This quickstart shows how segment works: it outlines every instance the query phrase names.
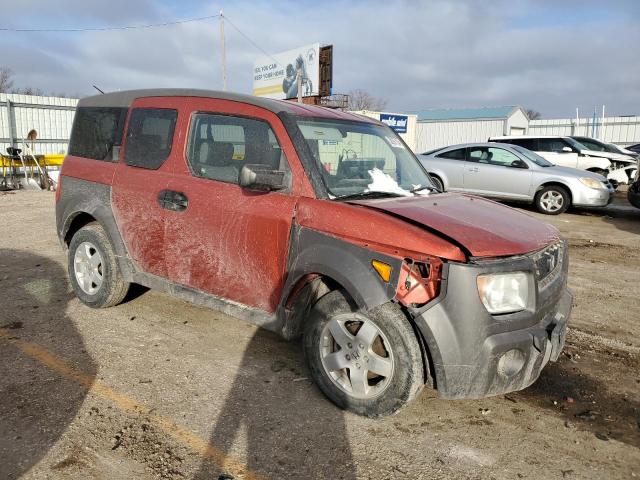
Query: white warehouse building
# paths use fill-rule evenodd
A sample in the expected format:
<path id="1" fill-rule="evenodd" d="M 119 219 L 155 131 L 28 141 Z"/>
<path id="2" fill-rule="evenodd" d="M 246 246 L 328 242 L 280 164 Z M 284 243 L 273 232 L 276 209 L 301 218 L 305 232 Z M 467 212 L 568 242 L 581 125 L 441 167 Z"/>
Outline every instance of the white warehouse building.
<path id="1" fill-rule="evenodd" d="M 417 115 L 416 144 L 416 153 L 422 153 L 437 148 L 456 144 L 474 142 L 485 142 L 490 136 L 515 135 L 524 135 L 528 133 L 529 119 L 524 109 L 519 106 L 503 106 L 501 107 L 490 107 L 459 109 L 449 109 L 427 110 L 412 112 Z"/>

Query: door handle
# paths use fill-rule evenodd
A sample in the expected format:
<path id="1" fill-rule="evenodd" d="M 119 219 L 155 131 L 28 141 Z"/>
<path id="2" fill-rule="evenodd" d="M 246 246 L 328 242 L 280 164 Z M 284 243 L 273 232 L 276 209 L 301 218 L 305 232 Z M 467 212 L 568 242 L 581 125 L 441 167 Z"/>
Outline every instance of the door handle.
<path id="1" fill-rule="evenodd" d="M 158 202 L 161 208 L 169 210 L 178 212 L 186 210 L 188 207 L 188 198 L 184 193 L 176 191 L 170 190 L 162 190 L 158 196 Z"/>
<path id="2" fill-rule="evenodd" d="M 480 170 L 476 167 L 471 167 L 473 168 L 469 168 L 468 171 L 471 172 L 477 172 Z"/>

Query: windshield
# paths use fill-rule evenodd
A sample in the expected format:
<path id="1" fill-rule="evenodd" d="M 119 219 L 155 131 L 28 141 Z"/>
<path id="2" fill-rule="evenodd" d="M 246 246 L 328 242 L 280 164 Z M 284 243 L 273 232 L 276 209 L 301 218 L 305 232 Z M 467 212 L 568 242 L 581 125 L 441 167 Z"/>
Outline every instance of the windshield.
<path id="1" fill-rule="evenodd" d="M 544 158 L 534 152 L 523 147 L 517 146 L 513 146 L 514 149 L 531 161 L 538 165 L 542 167 L 550 167 L 555 165 Z"/>
<path id="2" fill-rule="evenodd" d="M 431 150 L 427 151 L 421 154 L 422 155 L 431 155 L 441 151 L 442 150 L 443 150 L 448 147 L 441 147 Z"/>
<path id="3" fill-rule="evenodd" d="M 389 127 L 367 123 L 301 118 L 296 121 L 318 165 L 325 184 L 331 196 L 335 198 L 349 197 L 375 193 L 396 196 L 411 196 L 415 194 L 426 194 L 435 189 L 428 176 L 414 155 Z"/>
<path id="4" fill-rule="evenodd" d="M 614 144 L 606 144 L 606 151 L 612 153 L 614 153 L 625 154 L 624 150 L 620 147 Z"/>
<path id="5" fill-rule="evenodd" d="M 573 139 L 579 142 L 590 150 L 595 151 L 609 151 L 606 145 L 594 139 L 578 137 Z"/>
<path id="6" fill-rule="evenodd" d="M 585 146 L 574 139 L 570 137 L 565 137 L 564 140 L 565 140 L 574 148 L 580 151 L 581 150 L 589 150 L 589 148 L 585 147 Z"/>

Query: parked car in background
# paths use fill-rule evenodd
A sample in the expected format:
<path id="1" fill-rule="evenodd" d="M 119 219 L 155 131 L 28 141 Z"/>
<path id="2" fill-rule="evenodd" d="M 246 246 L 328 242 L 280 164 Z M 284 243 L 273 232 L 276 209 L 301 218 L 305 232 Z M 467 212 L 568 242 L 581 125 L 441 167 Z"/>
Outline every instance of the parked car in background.
<path id="1" fill-rule="evenodd" d="M 572 138 L 591 150 L 605 152 L 630 157 L 631 160 L 635 160 L 638 154 L 635 152 L 611 143 L 607 143 L 590 137 L 580 136 L 570 136 Z"/>
<path id="2" fill-rule="evenodd" d="M 636 144 L 625 147 L 625 149 L 633 152 L 640 155 L 640 143 L 639 143 L 637 144 Z"/>
<path id="3" fill-rule="evenodd" d="M 420 160 L 439 188 L 451 191 L 461 191 L 494 198 L 532 202 L 541 213 L 555 215 L 564 212 L 569 206 L 602 207 L 610 203 L 613 197 L 614 189 L 607 179 L 596 173 L 554 165 L 539 155 L 520 146 L 493 142 L 491 143 L 463 144 L 435 150 L 419 156 Z"/>
<path id="4" fill-rule="evenodd" d="M 621 154 L 590 150 L 585 146 L 568 136 L 506 136 L 504 137 L 491 137 L 488 141 L 493 142 L 509 143 L 520 146 L 537 153 L 555 165 L 586 170 L 606 176 L 611 171 L 628 166 L 634 165 L 635 161 L 629 157 Z"/>
<path id="5" fill-rule="evenodd" d="M 368 118 L 315 106 L 207 90 L 161 89 L 109 93 L 79 100 L 56 198 L 57 232 L 67 254 L 69 278 L 77 298 L 91 308 L 103 308 L 122 303 L 132 282 L 159 289 L 186 300 L 213 307 L 293 339 L 301 338 L 310 375 L 324 394 L 342 408 L 370 416 L 391 414 L 410 401 L 429 382 L 442 398 L 478 398 L 523 389 L 535 381 L 546 364 L 560 357 L 573 298 L 567 287 L 568 246 L 552 226 L 507 207 L 466 195 L 439 192 L 413 153 L 390 127 Z"/>
<path id="6" fill-rule="evenodd" d="M 629 186 L 627 194 L 628 201 L 635 207 L 640 209 L 640 175 L 637 175 L 633 182 Z"/>

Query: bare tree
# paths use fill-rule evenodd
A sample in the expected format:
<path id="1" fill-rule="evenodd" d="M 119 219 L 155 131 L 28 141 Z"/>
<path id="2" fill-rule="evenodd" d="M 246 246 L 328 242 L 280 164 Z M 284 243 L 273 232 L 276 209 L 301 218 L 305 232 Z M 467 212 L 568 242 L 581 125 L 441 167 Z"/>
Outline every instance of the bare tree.
<path id="1" fill-rule="evenodd" d="M 354 89 L 349 92 L 348 95 L 349 96 L 347 109 L 351 111 L 358 111 L 362 110 L 379 111 L 383 110 L 387 104 L 387 99 L 376 97 L 364 90 L 360 89 Z"/>
<path id="2" fill-rule="evenodd" d="M 536 120 L 541 118 L 542 117 L 541 113 L 535 110 L 531 109 L 527 109 L 526 112 L 527 115 L 530 120 Z"/>
<path id="3" fill-rule="evenodd" d="M 13 73 L 10 68 L 4 67 L 0 67 L 0 93 L 8 93 L 12 89 L 13 85 L 13 81 L 12 79 Z"/>
<path id="4" fill-rule="evenodd" d="M 35 87 L 27 87 L 23 88 L 13 89 L 11 93 L 26 95 L 43 96 L 44 92 L 40 89 Z"/>

